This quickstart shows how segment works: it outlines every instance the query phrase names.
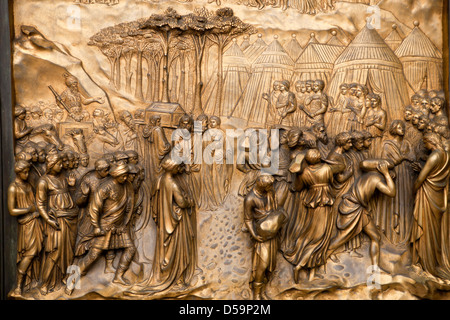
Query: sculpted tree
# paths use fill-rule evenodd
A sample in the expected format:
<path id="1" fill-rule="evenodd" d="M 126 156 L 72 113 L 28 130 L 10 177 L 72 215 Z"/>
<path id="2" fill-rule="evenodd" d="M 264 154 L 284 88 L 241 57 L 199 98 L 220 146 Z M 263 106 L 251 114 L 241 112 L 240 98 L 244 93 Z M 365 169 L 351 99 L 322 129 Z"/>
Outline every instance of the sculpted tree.
<path id="1" fill-rule="evenodd" d="M 182 34 L 183 31 L 187 30 L 187 27 L 184 21 L 184 17 L 179 14 L 173 9 L 170 7 L 162 14 L 153 14 L 141 25 L 140 29 L 143 30 L 150 29 L 156 31 L 156 35 L 161 45 L 163 52 L 163 78 L 162 82 L 163 86 L 162 95 L 162 102 L 170 102 L 169 97 L 169 49 L 174 38 Z"/>
<path id="2" fill-rule="evenodd" d="M 120 58 L 122 53 L 124 40 L 119 34 L 117 27 L 114 26 L 103 29 L 89 39 L 88 45 L 95 46 L 99 48 L 103 54 L 107 57 L 110 64 L 110 85 L 114 85 L 118 89 L 120 89 Z"/>
<path id="3" fill-rule="evenodd" d="M 162 51 L 161 44 L 157 42 L 152 41 L 151 45 L 149 45 L 143 53 L 143 57 L 147 62 L 148 69 L 147 76 L 147 84 L 146 101 L 159 101 L 160 97 L 160 87 L 161 67 L 162 61 L 164 57 Z"/>
<path id="4" fill-rule="evenodd" d="M 131 86 L 133 74 L 131 68 L 135 57 L 136 61 L 136 75 L 135 97 L 140 100 L 150 100 L 170 103 L 171 97 L 186 106 L 185 74 L 187 53 L 192 53 L 193 59 L 193 102 L 190 112 L 198 115 L 203 113 L 201 97 L 203 85 L 202 75 L 204 58 L 209 44 L 218 46 L 218 88 L 216 102 L 220 112 L 222 101 L 223 84 L 222 67 L 222 58 L 225 47 L 237 36 L 257 32 L 252 26 L 241 21 L 230 8 L 222 8 L 213 13 L 204 8 L 196 9 L 191 13 L 182 15 L 170 7 L 161 14 L 152 14 L 149 18 L 120 24 L 115 26 L 102 29 L 90 39 L 89 45 L 97 46 L 108 59 L 111 65 L 110 82 L 114 84 L 117 90 L 121 90 L 121 57 L 125 62 L 126 92 L 131 93 Z M 145 98 L 143 91 L 143 59 L 147 60 L 147 90 Z M 170 77 L 170 71 L 180 71 L 180 75 L 176 74 Z M 172 85 L 168 84 L 171 79 Z"/>
<path id="5" fill-rule="evenodd" d="M 128 31 L 127 35 L 134 39 L 135 48 L 137 56 L 136 75 L 136 80 L 135 97 L 143 101 L 144 101 L 143 88 L 143 55 L 146 50 L 148 50 L 154 40 L 152 39 L 154 35 L 153 33 L 137 28 Z"/>
<path id="6" fill-rule="evenodd" d="M 192 43 L 189 38 L 184 36 L 184 37 L 179 38 L 174 46 L 175 50 L 177 50 L 180 69 L 180 75 L 178 91 L 177 98 L 178 96 L 178 101 L 182 106 L 186 106 L 187 99 L 186 98 L 186 64 L 188 57 L 192 52 L 192 47 L 193 49 Z"/>
<path id="7" fill-rule="evenodd" d="M 215 14 L 209 17 L 207 26 L 212 29 L 207 34 L 207 38 L 218 47 L 218 77 L 216 101 L 216 107 L 219 113 L 222 114 L 222 102 L 223 98 L 222 96 L 224 84 L 223 73 L 223 55 L 225 47 L 232 42 L 232 40 L 238 36 L 245 34 L 249 34 L 250 35 L 256 33 L 256 29 L 252 25 L 245 23 L 239 18 L 235 16 L 233 10 L 230 8 L 221 8 L 216 11 Z"/>

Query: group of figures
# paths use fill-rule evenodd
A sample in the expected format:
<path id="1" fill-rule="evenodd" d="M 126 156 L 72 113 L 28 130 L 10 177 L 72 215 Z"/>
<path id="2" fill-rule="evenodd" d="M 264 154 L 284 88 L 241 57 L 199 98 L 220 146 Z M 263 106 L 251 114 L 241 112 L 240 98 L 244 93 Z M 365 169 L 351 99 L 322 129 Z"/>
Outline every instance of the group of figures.
<path id="1" fill-rule="evenodd" d="M 8 207 L 11 214 L 18 217 L 18 227 L 17 286 L 11 296 L 21 296 L 23 287 L 31 288 L 37 285 L 42 295 L 60 288 L 70 277 L 70 266 L 78 266 L 82 275 L 95 262 L 102 252 L 107 252 L 105 272 L 115 272 L 114 282 L 127 284 L 123 276 L 128 269 L 136 251 L 132 236 L 136 220 L 141 213 L 143 196 L 141 186 L 144 176 L 144 169 L 139 163 L 139 155 L 133 150 L 108 154 L 102 159 L 95 160 L 95 169 L 89 170 L 89 157 L 83 159 L 76 153 L 70 150 L 59 151 L 55 144 L 48 143 L 44 146 L 30 142 L 16 156 L 15 169 L 16 177 L 8 189 Z M 117 270 L 112 267 L 116 250 L 123 250 Z M 70 294 L 73 286 L 68 285 L 66 289 Z"/>
<path id="2" fill-rule="evenodd" d="M 297 283 L 309 274 L 309 279 L 314 278 L 316 271 L 326 264 L 328 259 L 339 263 L 336 253 L 345 250 L 353 257 L 363 257 L 359 251 L 364 233 L 370 240 L 369 250 L 372 265 L 380 268 L 380 243 L 387 243 L 406 248 L 411 252 L 413 269 L 435 279 L 449 279 L 449 241 L 448 184 L 450 175 L 449 146 L 450 131 L 443 92 L 422 90 L 411 96 L 411 105 L 404 107 L 404 119 L 388 120 L 380 95 L 370 92 L 366 86 L 354 83 L 340 85 L 340 97 L 334 106 L 323 92 L 323 81 L 296 81 L 296 94 L 289 92 L 289 81 L 274 82 L 272 93 L 263 95 L 274 112 L 278 112 L 278 119 L 271 126 L 279 129 L 279 163 L 275 172 L 268 169 L 270 150 L 258 159 L 247 152 L 245 165 L 237 167 L 246 174 L 238 193 L 244 197 L 244 217 L 247 229 L 255 241 L 252 278 L 254 297 L 265 298 L 264 287 L 276 266 L 276 252 L 281 251 L 285 259 L 293 265 L 294 279 Z M 254 135 L 251 144 L 258 145 L 262 136 Z"/>
<path id="3" fill-rule="evenodd" d="M 19 298 L 23 292 L 38 287 L 41 295 L 58 290 L 64 285 L 66 294 L 71 295 L 76 287 L 77 275 L 84 276 L 99 257 L 105 256 L 105 273 L 115 273 L 113 284 L 131 285 L 124 275 L 133 260 L 143 269 L 139 261 L 136 242 L 136 232 L 143 232 L 151 217 L 157 226 L 155 257 L 150 278 L 134 280 L 135 287 L 131 290 L 137 294 L 162 291 L 174 287 L 187 286 L 197 267 L 197 207 L 206 210 L 215 210 L 223 203 L 229 192 L 233 168 L 224 161 L 230 151 L 222 152 L 226 133 L 220 128 L 221 121 L 219 117 L 201 115 L 196 118 L 198 126 L 194 126 L 194 119 L 186 114 L 179 119 L 178 137 L 168 140 L 159 115 L 151 116 L 148 123 L 139 128 L 130 112 L 122 111 L 118 117 L 123 124 L 116 124 L 102 109 L 94 109 L 94 131 L 99 135 L 117 138 L 116 133 L 128 138 L 118 147 L 117 139 L 104 140 L 102 156 L 90 157 L 82 129 L 73 129 L 67 134 L 72 137 L 73 146 L 63 143 L 54 125 L 50 123 L 39 124 L 35 127 L 27 126 L 27 109 L 19 105 L 15 109 L 14 131 L 15 137 L 15 169 L 16 177 L 8 189 L 8 207 L 11 215 L 18 217 L 17 284 L 11 295 Z M 195 159 L 188 160 L 182 157 L 190 157 L 194 148 L 201 148 L 209 158 L 200 162 Z M 74 109 L 78 110 L 80 104 L 71 105 L 63 92 L 61 101 L 68 113 Z M 113 264 L 117 252 L 122 252 L 116 269 Z M 201 134 L 201 139 L 191 139 L 197 134 Z M 68 114 L 66 119 L 73 118 L 75 114 Z M 95 165 L 91 166 L 91 158 L 95 158 Z M 85 122 L 75 120 L 82 126 Z M 111 151 L 105 152 L 107 145 Z"/>
<path id="4" fill-rule="evenodd" d="M 102 109 L 94 109 L 93 127 L 96 134 L 104 137 L 102 155 L 90 156 L 82 128 L 69 131 L 74 146 L 64 144 L 52 123 L 28 125 L 26 108 L 16 105 L 14 120 L 16 175 L 8 190 L 8 206 L 10 214 L 18 217 L 17 284 L 11 295 L 17 297 L 37 286 L 43 296 L 64 286 L 66 294 L 71 295 L 76 288 L 75 268 L 83 277 L 100 257 L 105 256 L 105 273 L 114 273 L 113 283 L 127 286 L 129 294 L 146 295 L 167 290 L 183 290 L 200 270 L 197 265 L 197 211 L 219 210 L 231 192 L 234 168 L 245 174 L 237 192 L 243 199 L 242 230 L 248 233 L 253 242 L 252 268 L 250 281 L 254 299 L 268 299 L 265 288 L 275 269 L 278 251 L 292 265 L 295 282 L 314 278 L 316 273 L 328 260 L 339 261 L 337 254 L 343 250 L 358 259 L 364 233 L 369 239 L 372 266 L 380 266 L 380 245 L 384 241 L 410 248 L 414 267 L 432 277 L 449 279 L 450 275 L 450 218 L 447 205 L 450 170 L 450 130 L 445 110 L 446 102 L 442 92 L 421 90 L 411 97 L 411 105 L 404 107 L 404 119 L 388 119 L 380 96 L 363 84 L 340 84 L 340 96 L 335 104 L 324 92 L 324 81 L 295 81 L 295 93 L 291 92 L 289 81 L 274 81 L 272 92 L 262 95 L 269 103 L 267 127 L 246 131 L 244 143 L 238 143 L 239 151 L 234 165 L 234 148 L 226 143 L 227 135 L 221 127 L 221 117 L 184 114 L 169 141 L 159 115 L 151 115 L 147 124 L 143 113 L 119 112 L 117 124 Z M 151 217 L 156 226 L 156 241 L 151 275 L 131 282 L 125 275 L 133 261 L 139 263 L 136 236 Z M 60 95 L 55 94 L 57 105 L 68 114 L 66 120 L 82 124 L 83 105 L 102 102 L 101 98 L 81 98 L 75 77 L 67 76 L 67 90 Z M 118 134 L 125 137 L 119 147 Z M 119 252 L 118 266 L 113 263 Z"/>
<path id="5" fill-rule="evenodd" d="M 269 103 L 268 121 L 266 122 L 268 126 L 281 124 L 286 126 L 309 127 L 320 124 L 325 124 L 328 136 L 333 139 L 338 133 L 345 131 L 366 131 L 371 134 L 373 141 L 370 152 L 372 156 L 377 157 L 381 146 L 381 142 L 387 125 L 387 113 L 382 107 L 381 95 L 371 92 L 365 85 L 354 83 L 340 85 L 340 94 L 336 103 L 324 92 L 325 82 L 319 79 L 317 80 L 295 81 L 295 89 L 296 93 L 289 91 L 290 85 L 288 80 L 274 81 L 272 93 L 262 95 Z"/>

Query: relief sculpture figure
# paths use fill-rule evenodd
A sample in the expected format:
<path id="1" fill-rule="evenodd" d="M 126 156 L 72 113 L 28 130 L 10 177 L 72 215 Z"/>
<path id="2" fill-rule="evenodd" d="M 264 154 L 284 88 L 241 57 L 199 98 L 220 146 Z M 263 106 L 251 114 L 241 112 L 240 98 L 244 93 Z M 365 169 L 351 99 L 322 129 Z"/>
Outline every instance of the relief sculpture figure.
<path id="1" fill-rule="evenodd" d="M 134 190 L 132 185 L 127 181 L 129 170 L 128 165 L 123 163 L 114 166 L 109 171 L 110 178 L 99 186 L 95 192 L 93 200 L 88 207 L 88 212 L 93 228 L 93 238 L 88 252 L 76 262 L 80 269 L 80 274 L 85 275 L 88 271 L 89 267 L 106 251 L 106 260 L 109 260 L 116 250 L 122 251 L 118 267 L 115 272 L 113 282 L 126 285 L 131 283 L 124 276 L 125 272 L 127 271 L 136 251 L 136 248 L 130 235 L 129 224 L 134 204 Z M 71 283 L 67 283 L 66 292 L 71 295 L 75 286 Z M 111 270 L 112 260 L 107 265 L 107 271 Z"/>
<path id="2" fill-rule="evenodd" d="M 263 174 L 258 177 L 254 186 L 244 199 L 244 218 L 246 226 L 254 242 L 252 256 L 252 270 L 250 282 L 252 285 L 253 297 L 255 300 L 270 299 L 267 295 L 265 288 L 271 278 L 271 274 L 275 271 L 276 265 L 276 257 L 279 247 L 279 231 L 286 218 L 284 210 L 278 209 L 274 193 L 273 186 L 274 180 L 272 176 L 267 174 Z"/>
<path id="3" fill-rule="evenodd" d="M 61 155 L 57 154 L 52 154 L 47 156 L 47 173 L 39 179 L 36 191 L 36 205 L 44 224 L 44 230 L 46 237 L 44 244 L 44 258 L 42 267 L 40 292 L 45 295 L 51 290 L 57 289 L 62 283 L 66 275 L 67 269 L 73 260 L 75 244 L 77 232 L 78 208 L 69 192 L 69 186 L 75 183 L 74 178 L 68 179 L 63 175 L 61 171 L 63 167 Z"/>
<path id="4" fill-rule="evenodd" d="M 412 213 L 414 205 L 413 198 L 413 186 L 415 175 L 411 165 L 415 160 L 413 150 L 409 142 L 404 138 L 405 132 L 405 123 L 400 120 L 393 120 L 390 126 L 389 132 L 392 138 L 384 141 L 381 152 L 381 158 L 390 160 L 394 163 L 395 181 L 395 186 L 397 191 L 395 197 L 390 197 L 383 194 L 377 199 L 375 221 L 381 232 L 393 243 L 408 243 L 410 237 L 413 217 Z"/>
<path id="5" fill-rule="evenodd" d="M 364 160 L 361 166 L 368 169 L 376 165 L 376 170 L 372 169 L 366 172 L 356 179 L 349 192 L 344 195 L 338 209 L 339 213 L 336 226 L 337 232 L 330 242 L 327 254 L 330 255 L 337 249 L 356 236 L 363 232 L 369 236 L 370 240 L 370 252 L 371 262 L 373 266 L 379 266 L 380 252 L 380 242 L 381 236 L 371 216 L 369 204 L 370 199 L 377 190 L 389 196 L 394 197 L 396 193 L 395 185 L 388 168 L 389 164 L 386 160 L 372 162 L 372 160 Z"/>
<path id="6" fill-rule="evenodd" d="M 181 175 L 184 169 L 184 165 L 178 163 L 169 157 L 166 157 L 161 164 L 163 170 L 164 170 L 157 183 L 156 206 L 154 209 L 153 218 L 157 226 L 157 236 L 153 267 L 151 277 L 133 287 L 132 292 L 138 294 L 150 294 L 170 289 L 173 287 L 184 288 L 188 285 L 192 278 L 196 269 L 197 263 L 196 234 L 192 214 L 195 209 L 195 205 L 194 201 L 185 190 Z"/>
<path id="7" fill-rule="evenodd" d="M 305 224 L 295 245 L 297 254 L 294 266 L 294 280 L 298 283 L 301 277 L 300 271 L 308 271 L 310 279 L 314 278 L 315 269 L 326 263 L 326 255 L 332 234 L 334 222 L 332 212 L 332 208 L 334 201 L 330 184 L 333 179 L 333 174 L 344 168 L 341 164 L 331 165 L 321 162 L 320 153 L 317 149 L 309 149 L 305 157 L 306 161 L 308 165 L 297 177 L 294 184 L 296 190 L 308 189 L 303 195 L 303 200 L 304 204 L 307 209 Z"/>
<path id="8" fill-rule="evenodd" d="M 450 172 L 449 151 L 443 147 L 440 137 L 435 133 L 428 133 L 423 136 L 423 141 L 426 149 L 432 151 L 428 158 L 413 186 L 416 193 L 411 237 L 410 239 L 412 246 L 413 263 L 418 265 L 426 271 L 434 275 L 438 275 L 438 267 L 440 263 L 440 256 L 439 254 L 441 246 L 440 235 L 442 216 L 447 209 L 447 197 L 448 179 Z"/>
<path id="9" fill-rule="evenodd" d="M 17 267 L 17 276 L 16 287 L 13 292 L 13 296 L 17 297 L 21 296 L 24 288 L 31 286 L 33 281 L 38 281 L 40 273 L 40 253 L 43 246 L 44 236 L 42 223 L 36 206 L 35 195 L 31 186 L 27 180 L 30 168 L 29 162 L 22 160 L 18 160 L 15 165 L 15 169 L 16 177 L 13 183 L 8 187 L 8 207 L 10 214 L 17 217 L 18 223 Z"/>

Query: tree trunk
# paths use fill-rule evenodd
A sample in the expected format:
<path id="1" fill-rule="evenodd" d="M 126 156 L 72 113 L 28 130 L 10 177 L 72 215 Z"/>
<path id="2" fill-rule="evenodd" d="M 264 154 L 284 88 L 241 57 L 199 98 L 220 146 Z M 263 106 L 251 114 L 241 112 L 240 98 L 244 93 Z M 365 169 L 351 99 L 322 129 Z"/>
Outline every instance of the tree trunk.
<path id="1" fill-rule="evenodd" d="M 162 102 L 170 102 L 169 93 L 169 41 L 170 33 L 168 30 L 165 35 L 164 53 L 163 68 L 163 87 L 162 98 Z"/>
<path id="2" fill-rule="evenodd" d="M 127 54 L 124 56 L 125 60 L 126 87 L 125 89 L 128 94 L 131 94 L 132 90 L 131 87 L 132 77 L 133 73 L 131 71 L 132 53 L 131 54 Z"/>
<path id="3" fill-rule="evenodd" d="M 161 58 L 163 57 L 156 57 L 154 62 L 155 66 L 155 72 L 156 76 L 154 80 L 154 91 L 153 100 L 156 101 L 161 101 L 160 98 L 160 87 L 161 71 L 160 73 L 161 67 Z"/>
<path id="4" fill-rule="evenodd" d="M 110 81 L 109 85 L 111 86 L 115 86 L 115 67 L 116 69 L 115 63 L 115 59 L 108 57 L 108 61 L 109 59 L 111 69 L 110 70 Z"/>
<path id="5" fill-rule="evenodd" d="M 201 97 L 203 85 L 202 78 L 202 63 L 204 54 L 205 42 L 203 39 L 198 39 L 200 38 L 194 35 L 194 40 L 196 55 L 196 67 L 195 71 L 196 77 L 196 83 L 194 95 L 194 104 L 192 112 L 195 116 L 197 116 L 203 113 Z"/>
<path id="6" fill-rule="evenodd" d="M 204 63 L 205 69 L 205 75 L 208 80 L 209 78 L 209 58 L 210 54 L 209 50 L 210 52 L 210 47 L 207 47 L 205 51 L 205 56 L 204 60 L 205 64 Z"/>
<path id="7" fill-rule="evenodd" d="M 171 87 L 169 91 L 170 94 L 169 98 L 170 96 L 171 101 L 178 101 L 177 95 L 178 79 L 177 61 L 178 57 L 176 60 L 172 62 L 171 71 Z"/>
<path id="8" fill-rule="evenodd" d="M 218 72 L 217 77 L 218 75 L 217 92 L 216 99 L 215 112 L 217 109 L 218 113 L 218 117 L 223 115 L 222 109 L 223 91 L 223 55 L 224 45 L 222 41 L 218 41 Z"/>
<path id="9" fill-rule="evenodd" d="M 121 90 L 121 57 L 119 56 L 117 57 L 116 70 L 116 89 L 117 91 Z"/>
<path id="10" fill-rule="evenodd" d="M 146 101 L 154 101 L 153 99 L 153 95 L 152 74 L 156 74 L 155 73 L 151 71 L 154 71 L 153 63 L 151 61 L 149 57 L 146 57 L 148 67 L 147 76 L 147 84 Z"/>
<path id="11" fill-rule="evenodd" d="M 137 55 L 136 82 L 136 86 L 135 97 L 140 100 L 144 101 L 144 99 L 142 87 L 142 77 L 143 73 L 142 66 L 143 53 L 142 49 L 137 51 Z"/>
<path id="12" fill-rule="evenodd" d="M 182 108 L 186 108 L 186 102 L 185 83 L 186 80 L 185 75 L 186 71 L 185 70 L 185 55 L 184 53 L 180 53 L 180 81 L 178 97 L 178 102 L 181 104 Z"/>

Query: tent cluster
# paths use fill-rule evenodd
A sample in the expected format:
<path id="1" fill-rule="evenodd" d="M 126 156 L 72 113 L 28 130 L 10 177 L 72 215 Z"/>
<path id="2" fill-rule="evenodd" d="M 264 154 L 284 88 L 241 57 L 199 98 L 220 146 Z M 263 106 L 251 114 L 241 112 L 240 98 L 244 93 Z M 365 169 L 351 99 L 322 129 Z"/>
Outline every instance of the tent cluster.
<path id="1" fill-rule="evenodd" d="M 389 120 L 401 117 L 404 108 L 409 102 L 409 97 L 420 90 L 442 90 L 443 86 L 442 54 L 420 28 L 418 22 L 414 22 L 414 28 L 403 40 L 396 25 L 384 40 L 374 28 L 367 25 L 363 27 L 351 42 L 346 46 L 338 37 L 334 30 L 327 42 L 322 43 L 317 40 L 314 33 L 310 33 L 310 38 L 305 47 L 300 44 L 295 34 L 282 44 L 276 34 L 270 43 L 266 43 L 260 33 L 252 44 L 247 35 L 239 46 L 236 41 L 225 51 L 223 73 L 224 81 L 222 117 L 230 117 L 248 120 L 247 125 L 266 125 L 267 119 L 268 101 L 262 98 L 263 93 L 271 93 L 273 82 L 277 80 L 288 80 L 292 86 L 298 81 L 320 79 L 325 82 L 325 91 L 332 101 L 337 101 L 340 83 L 362 83 L 382 97 L 383 108 L 387 111 Z M 206 89 L 203 97 L 206 112 L 215 113 L 212 84 L 208 93 Z"/>

